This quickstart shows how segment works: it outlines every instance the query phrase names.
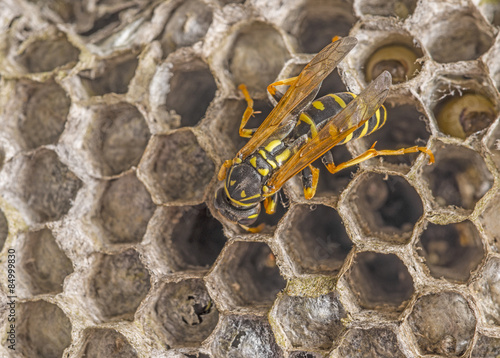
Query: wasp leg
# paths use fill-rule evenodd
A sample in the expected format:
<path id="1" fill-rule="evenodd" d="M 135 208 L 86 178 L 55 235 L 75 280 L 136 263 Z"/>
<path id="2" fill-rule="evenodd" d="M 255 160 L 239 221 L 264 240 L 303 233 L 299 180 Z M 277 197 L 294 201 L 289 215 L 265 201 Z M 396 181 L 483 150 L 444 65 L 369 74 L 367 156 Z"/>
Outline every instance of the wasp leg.
<path id="1" fill-rule="evenodd" d="M 264 203 L 264 207 L 267 214 L 271 215 L 275 214 L 277 205 L 277 197 L 278 193 L 276 192 L 275 194 L 269 197 L 265 198 Z"/>
<path id="2" fill-rule="evenodd" d="M 434 156 L 432 152 L 425 147 L 420 147 L 416 146 L 407 148 L 403 148 L 396 150 L 377 150 L 374 148 L 376 141 L 372 146 L 372 147 L 362 154 L 357 157 L 336 166 L 333 162 L 326 165 L 329 172 L 333 174 L 345 168 L 356 165 L 364 161 L 378 156 L 391 155 L 401 155 L 411 153 L 421 152 L 426 153 L 429 157 L 429 163 L 434 163 Z"/>
<path id="3" fill-rule="evenodd" d="M 245 230 L 252 233 L 258 233 L 262 231 L 264 229 L 265 225 L 264 222 L 256 227 L 250 227 L 245 225 L 239 224 L 241 228 L 242 227 Z"/>
<path id="4" fill-rule="evenodd" d="M 241 83 L 238 87 L 243 94 L 245 99 L 247 103 L 247 107 L 242 117 L 242 118 L 239 130 L 239 135 L 245 138 L 249 138 L 256 132 L 257 128 L 251 129 L 246 129 L 245 127 L 247 123 L 250 118 L 254 113 L 253 106 L 254 102 L 249 93 L 245 85 Z"/>
<path id="5" fill-rule="evenodd" d="M 227 174 L 228 169 L 232 166 L 232 160 L 225 160 L 218 173 L 218 180 L 221 181 L 225 179 Z"/>
<path id="6" fill-rule="evenodd" d="M 278 101 L 283 95 L 281 92 L 277 91 L 276 87 L 281 85 L 285 85 L 289 86 L 291 85 L 297 80 L 298 76 L 294 77 L 293 77 L 275 82 L 268 85 L 267 87 L 267 91 Z M 276 99 L 275 95 L 282 96 Z"/>
<path id="7" fill-rule="evenodd" d="M 303 184 L 304 196 L 308 200 L 313 198 L 316 192 L 319 176 L 319 169 L 314 167 L 310 164 L 309 166 L 302 171 L 302 180 Z"/>

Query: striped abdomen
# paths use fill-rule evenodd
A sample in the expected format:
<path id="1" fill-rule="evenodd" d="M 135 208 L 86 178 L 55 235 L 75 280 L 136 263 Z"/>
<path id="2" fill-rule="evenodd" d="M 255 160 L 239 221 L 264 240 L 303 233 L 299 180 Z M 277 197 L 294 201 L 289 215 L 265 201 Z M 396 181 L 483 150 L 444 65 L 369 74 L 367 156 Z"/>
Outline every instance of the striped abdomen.
<path id="1" fill-rule="evenodd" d="M 350 92 L 341 92 L 343 93 L 329 94 L 320 98 L 315 101 L 301 113 L 301 118 L 303 122 L 307 122 L 311 120 L 315 122 L 317 126 L 321 127 L 321 123 L 339 113 L 352 99 L 356 97 L 356 95 Z M 371 118 L 362 126 L 348 136 L 341 142 L 338 144 L 345 144 L 351 140 L 363 137 L 374 132 L 385 124 L 387 117 L 387 113 L 385 107 L 381 106 Z"/>

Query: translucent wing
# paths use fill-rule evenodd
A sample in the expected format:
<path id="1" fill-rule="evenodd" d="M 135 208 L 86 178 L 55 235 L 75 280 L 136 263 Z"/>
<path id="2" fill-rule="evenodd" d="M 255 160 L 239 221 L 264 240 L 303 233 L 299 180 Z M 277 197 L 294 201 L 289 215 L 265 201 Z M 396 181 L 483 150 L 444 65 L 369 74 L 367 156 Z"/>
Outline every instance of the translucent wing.
<path id="1" fill-rule="evenodd" d="M 287 162 L 277 171 L 272 176 L 268 181 L 267 185 L 270 189 L 266 196 L 275 193 L 287 181 L 340 142 L 350 134 L 363 125 L 369 118 L 373 116 L 377 109 L 382 105 L 386 98 L 391 84 L 391 75 L 386 70 L 376 79 L 358 96 L 354 99 L 340 112 L 329 120 L 329 121 L 318 133 L 316 137 L 312 139 L 297 150 Z"/>
<path id="2" fill-rule="evenodd" d="M 280 127 L 285 121 L 294 120 L 294 115 L 293 110 L 297 108 L 318 85 L 327 77 L 346 55 L 357 43 L 357 39 L 353 37 L 345 37 L 331 43 L 321 50 L 306 66 L 299 75 L 294 83 L 288 89 L 281 99 L 257 130 L 245 146 L 237 153 L 237 157 L 243 159 L 252 153 L 268 139 L 278 127 Z"/>

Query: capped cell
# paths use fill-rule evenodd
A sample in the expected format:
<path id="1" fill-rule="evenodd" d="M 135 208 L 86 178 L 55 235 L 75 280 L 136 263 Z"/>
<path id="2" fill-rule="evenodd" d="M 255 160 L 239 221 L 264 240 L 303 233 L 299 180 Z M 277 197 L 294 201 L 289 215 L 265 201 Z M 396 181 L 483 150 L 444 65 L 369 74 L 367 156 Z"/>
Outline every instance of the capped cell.
<path id="1" fill-rule="evenodd" d="M 207 279 L 207 284 L 212 296 L 217 301 L 218 305 L 226 310 L 238 308 L 249 308 L 267 311 L 275 300 L 277 293 L 285 287 L 285 280 L 280 276 L 280 272 L 276 262 L 276 258 L 267 244 L 258 242 L 233 242 L 224 248 L 219 260 Z"/>
<path id="2" fill-rule="evenodd" d="M 89 292 L 89 296 L 93 301 L 100 314 L 101 320 L 106 321 L 127 320 L 132 321 L 136 310 L 149 291 L 150 287 L 150 274 L 140 260 L 138 252 L 132 249 L 120 253 L 111 255 L 99 253 L 91 271 L 88 284 Z"/>
<path id="3" fill-rule="evenodd" d="M 338 273 L 353 245 L 342 223 L 342 220 L 335 209 L 322 205 L 313 206 L 307 205 L 299 205 L 293 207 L 284 219 L 285 224 L 279 234 L 279 238 L 285 247 L 287 253 L 290 257 L 297 273 L 311 273 L 334 274 Z"/>
<path id="4" fill-rule="evenodd" d="M 408 324 L 414 336 L 421 354 L 438 354 L 450 357 L 460 356 L 466 352 L 472 342 L 476 325 L 476 318 L 466 299 L 461 295 L 452 291 L 432 294 L 428 294 L 419 298 L 416 302 L 408 319 Z"/>
<path id="5" fill-rule="evenodd" d="M 214 329 L 219 319 L 219 313 L 213 301 L 209 295 L 202 280 L 200 279 L 189 279 L 176 282 L 169 282 L 162 286 L 159 296 L 155 304 L 154 308 L 156 319 L 163 329 L 162 332 L 166 338 L 166 342 L 172 347 L 182 347 L 199 346 L 211 333 Z"/>
<path id="6" fill-rule="evenodd" d="M 438 279 L 442 277 L 452 281 L 463 283 L 468 280 L 472 272 L 476 269 L 483 259 L 485 255 L 481 238 L 473 223 L 469 221 L 466 221 L 457 223 L 445 225 L 438 225 L 429 223 L 419 239 L 417 252 L 425 258 L 425 263 L 429 269 L 431 275 Z"/>
<path id="7" fill-rule="evenodd" d="M 402 351 L 397 336 L 392 329 L 385 327 L 373 327 L 375 328 L 362 329 L 358 328 L 349 330 L 338 349 L 339 356 L 342 357 L 361 358 L 365 357 L 380 358 L 390 357 L 397 358 L 406 358 L 406 355 Z"/>
<path id="8" fill-rule="evenodd" d="M 137 352 L 124 335 L 113 329 L 91 328 L 85 331 L 85 342 L 81 354 L 77 357 L 97 357 L 120 358 L 134 358 L 138 357 Z"/>
<path id="9" fill-rule="evenodd" d="M 486 324 L 497 327 L 500 326 L 500 259 L 497 257 L 490 257 L 482 269 L 478 277 L 471 286 L 471 288 L 480 308 Z"/>
<path id="10" fill-rule="evenodd" d="M 384 254 L 372 252 L 362 252 L 355 255 L 354 262 L 346 274 L 346 278 L 361 307 L 367 309 L 376 309 L 384 311 L 400 312 L 405 306 L 415 292 L 413 279 L 405 265 L 395 254 Z"/>

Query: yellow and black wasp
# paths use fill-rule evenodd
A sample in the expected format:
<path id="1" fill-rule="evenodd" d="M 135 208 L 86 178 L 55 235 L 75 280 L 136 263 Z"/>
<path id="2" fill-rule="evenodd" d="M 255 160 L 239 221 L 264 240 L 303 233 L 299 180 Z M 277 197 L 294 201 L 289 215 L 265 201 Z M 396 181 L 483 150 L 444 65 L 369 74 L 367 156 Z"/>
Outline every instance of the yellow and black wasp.
<path id="1" fill-rule="evenodd" d="M 214 204 L 220 213 L 230 220 L 239 223 L 244 229 L 254 232 L 260 231 L 261 227 L 250 228 L 260 214 L 262 200 L 267 214 L 274 214 L 276 207 L 277 193 L 286 182 L 301 171 L 305 198 L 310 199 L 314 197 L 319 177 L 319 170 L 310 164 L 320 157 L 328 170 L 332 174 L 371 158 L 382 155 L 399 155 L 421 151 L 429 155 L 429 161 L 434 163 L 434 156 L 428 148 L 417 146 L 395 150 L 376 150 L 373 146 L 362 154 L 346 162 L 335 165 L 330 151 L 333 147 L 372 133 L 384 125 L 387 117 L 386 111 L 382 104 L 386 99 L 391 83 L 391 75 L 386 71 L 378 77 L 358 96 L 349 92 L 327 95 L 314 101 L 322 82 L 357 43 L 357 39 L 353 37 L 336 38 L 310 61 L 298 76 L 270 84 L 267 89 L 276 103 L 272 111 L 257 129 L 244 128 L 253 113 L 253 101 L 244 85 L 239 86 L 247 102 L 247 107 L 243 115 L 239 131 L 240 136 L 251 138 L 248 142 L 236 155 L 234 159 L 225 161 L 218 174 L 218 180 L 225 180 L 224 186 L 217 191 Z M 289 85 L 284 95 L 275 88 L 281 85 Z"/>

